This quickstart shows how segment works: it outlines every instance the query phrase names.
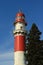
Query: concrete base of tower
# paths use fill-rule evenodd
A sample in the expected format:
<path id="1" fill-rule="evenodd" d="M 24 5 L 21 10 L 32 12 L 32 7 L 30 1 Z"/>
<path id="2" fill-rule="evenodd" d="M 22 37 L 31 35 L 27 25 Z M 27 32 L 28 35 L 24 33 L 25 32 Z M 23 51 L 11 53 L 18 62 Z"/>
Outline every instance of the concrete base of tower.
<path id="1" fill-rule="evenodd" d="M 14 53 L 14 65 L 25 65 L 25 60 L 24 55 L 24 51 L 17 51 L 15 52 Z"/>

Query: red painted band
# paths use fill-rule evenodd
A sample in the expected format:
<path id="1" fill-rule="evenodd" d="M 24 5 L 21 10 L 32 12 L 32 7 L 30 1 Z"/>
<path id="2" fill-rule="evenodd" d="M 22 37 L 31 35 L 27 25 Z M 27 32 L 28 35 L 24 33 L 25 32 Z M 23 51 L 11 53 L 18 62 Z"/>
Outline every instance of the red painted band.
<path id="1" fill-rule="evenodd" d="M 19 35 L 15 37 L 15 40 L 14 43 L 15 41 L 14 46 L 14 51 L 24 51 L 25 49 L 25 36 L 23 36 Z"/>
<path id="2" fill-rule="evenodd" d="M 24 16 L 24 17 L 26 16 L 22 13 L 20 12 L 15 15 L 17 16 Z"/>

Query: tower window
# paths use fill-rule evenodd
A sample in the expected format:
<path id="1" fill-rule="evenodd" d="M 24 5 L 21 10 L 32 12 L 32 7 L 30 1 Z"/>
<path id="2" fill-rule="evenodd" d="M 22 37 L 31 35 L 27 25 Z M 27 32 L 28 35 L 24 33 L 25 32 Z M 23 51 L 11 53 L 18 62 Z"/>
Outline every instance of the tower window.
<path id="1" fill-rule="evenodd" d="M 22 29 L 24 27 L 21 26 L 20 28 Z"/>
<path id="2" fill-rule="evenodd" d="M 21 19 L 21 16 L 17 16 L 17 19 Z"/>
<path id="3" fill-rule="evenodd" d="M 24 19 L 24 16 L 22 16 L 22 19 Z"/>
<path id="4" fill-rule="evenodd" d="M 24 16 L 17 16 L 18 19 L 24 19 Z"/>

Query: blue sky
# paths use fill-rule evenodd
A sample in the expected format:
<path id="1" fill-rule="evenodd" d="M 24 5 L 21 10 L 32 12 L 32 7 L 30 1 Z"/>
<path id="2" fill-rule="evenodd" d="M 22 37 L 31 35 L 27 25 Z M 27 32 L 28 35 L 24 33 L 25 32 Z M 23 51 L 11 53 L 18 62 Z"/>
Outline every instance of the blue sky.
<path id="1" fill-rule="evenodd" d="M 20 10 L 18 9 L 22 9 L 23 13 L 24 12 L 26 19 L 27 24 L 28 22 L 27 31 L 28 29 L 28 32 L 31 27 L 32 23 L 36 23 L 36 24 L 41 32 L 42 32 L 41 39 L 43 39 L 43 0 L 0 0 L 0 65 L 10 65 L 8 64 L 13 65 L 14 63 L 13 57 L 14 43 L 13 32 L 12 32 L 14 28 L 13 23 L 15 21 L 15 17 L 16 13 Z"/>

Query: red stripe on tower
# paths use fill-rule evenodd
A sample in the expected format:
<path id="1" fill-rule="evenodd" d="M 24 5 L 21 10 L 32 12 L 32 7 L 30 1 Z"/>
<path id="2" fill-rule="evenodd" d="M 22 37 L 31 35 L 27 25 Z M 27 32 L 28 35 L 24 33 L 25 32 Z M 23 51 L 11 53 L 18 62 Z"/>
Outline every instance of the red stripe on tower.
<path id="1" fill-rule="evenodd" d="M 14 50 L 17 51 L 24 51 L 25 49 L 25 36 L 19 35 L 15 37 L 15 41 L 14 44 L 15 42 L 14 47 L 15 47 Z"/>

